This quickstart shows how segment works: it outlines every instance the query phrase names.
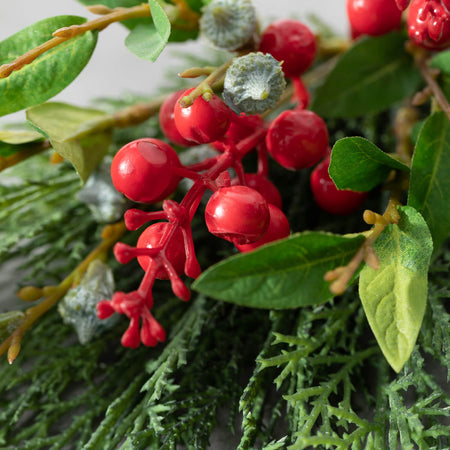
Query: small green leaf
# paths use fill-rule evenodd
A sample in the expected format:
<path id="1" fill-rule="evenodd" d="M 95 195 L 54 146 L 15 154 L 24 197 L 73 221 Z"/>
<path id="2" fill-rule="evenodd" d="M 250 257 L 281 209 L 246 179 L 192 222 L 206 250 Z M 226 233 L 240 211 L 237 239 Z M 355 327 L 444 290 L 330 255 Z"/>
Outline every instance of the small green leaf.
<path id="1" fill-rule="evenodd" d="M 26 144 L 42 140 L 43 139 L 42 134 L 32 129 L 25 129 L 21 130 L 0 130 L 0 141 L 6 144 L 17 145 Z"/>
<path id="2" fill-rule="evenodd" d="M 7 157 L 19 152 L 30 150 L 34 144 L 44 140 L 42 134 L 37 131 L 27 123 L 21 124 L 9 124 L 4 127 L 6 128 L 0 131 L 0 157 Z"/>
<path id="3" fill-rule="evenodd" d="M 131 52 L 139 58 L 143 60 L 155 61 L 165 47 L 166 43 L 161 38 L 154 25 L 139 25 L 133 28 L 125 40 L 125 44 L 129 51 Z"/>
<path id="4" fill-rule="evenodd" d="M 166 42 L 170 36 L 171 26 L 169 19 L 166 13 L 157 0 L 148 0 L 152 18 L 155 25 L 156 29 L 161 37 L 162 40 Z"/>
<path id="5" fill-rule="evenodd" d="M 361 137 L 349 137 L 338 140 L 334 146 L 331 155 L 331 161 L 329 169 L 329 173 L 334 182 L 339 189 L 348 189 L 356 191 L 369 191 L 386 179 L 392 169 L 397 169 L 409 172 L 409 168 L 405 165 L 384 152 L 371 142 Z"/>
<path id="6" fill-rule="evenodd" d="M 166 14 L 163 9 L 156 0 L 149 0 L 149 4 L 152 15 L 153 25 L 147 25 L 141 24 L 132 29 L 125 41 L 127 48 L 134 54 L 141 59 L 145 60 L 156 61 L 156 60 L 167 44 L 171 31 L 171 24 Z"/>
<path id="7" fill-rule="evenodd" d="M 332 297 L 328 284 L 323 278 L 327 271 L 347 263 L 358 249 L 364 240 L 364 236 L 348 237 L 321 232 L 305 232 L 293 235 L 285 240 L 268 245 L 250 253 L 236 255 L 209 268 L 193 283 L 193 288 L 211 297 L 250 307 L 280 309 L 285 309 L 322 303 Z"/>
<path id="8" fill-rule="evenodd" d="M 111 118 L 106 113 L 92 109 L 82 108 L 62 103 L 50 102 L 27 109 L 26 116 L 30 123 L 44 135 L 49 138 L 55 151 L 72 163 L 82 180 L 86 181 L 90 174 L 102 159 L 111 142 Z"/>
<path id="9" fill-rule="evenodd" d="M 445 73 L 450 74 L 450 51 L 448 50 L 446 51 L 442 51 L 438 53 L 431 59 L 430 64 L 429 62 L 430 67 L 436 68 Z"/>
<path id="10" fill-rule="evenodd" d="M 88 62 L 96 45 L 97 39 L 97 32 L 88 32 L 65 42 L 46 52 L 30 64 L 13 73 L 8 77 L 0 80 L 0 115 L 5 115 L 43 102 L 51 98 L 60 92 L 76 78 Z M 52 38 L 52 33 L 59 28 L 66 27 L 71 25 L 84 23 L 86 19 L 75 16 L 58 16 L 40 21 L 22 30 L 6 39 L 0 43 L 0 64 L 6 64 Z"/>
<path id="11" fill-rule="evenodd" d="M 450 234 L 450 123 L 444 112 L 438 112 L 429 117 L 421 129 L 414 153 L 412 163 L 408 204 L 418 210 L 422 215 L 427 223 L 433 238 L 435 251 L 437 251 Z"/>
<path id="12" fill-rule="evenodd" d="M 380 262 L 380 267 L 376 270 L 366 265 L 360 273 L 359 291 L 364 310 L 371 328 L 386 359 L 395 371 L 399 372 L 409 358 L 416 342 L 425 311 L 427 299 L 427 281 L 428 271 L 433 245 L 430 233 L 425 221 L 419 213 L 413 208 L 407 206 L 399 208 L 400 220 L 398 224 L 389 224 L 373 245 Z"/>
<path id="13" fill-rule="evenodd" d="M 311 107 L 315 112 L 324 117 L 356 117 L 385 110 L 393 104 L 415 93 L 421 84 L 421 77 L 419 71 L 415 68 L 412 57 L 404 50 L 405 38 L 401 33 L 392 33 L 380 37 L 363 39 L 348 50 L 340 59 L 323 84 L 316 91 Z"/>

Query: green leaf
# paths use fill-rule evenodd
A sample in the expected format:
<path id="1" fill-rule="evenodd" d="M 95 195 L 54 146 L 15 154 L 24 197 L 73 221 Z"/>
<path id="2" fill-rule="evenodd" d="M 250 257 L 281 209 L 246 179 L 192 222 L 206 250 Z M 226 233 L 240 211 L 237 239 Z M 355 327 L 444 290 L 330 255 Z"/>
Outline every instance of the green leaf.
<path id="1" fill-rule="evenodd" d="M 5 130 L 0 130 L 0 142 L 7 144 L 15 145 L 26 144 L 42 140 L 43 139 L 42 134 L 31 128 L 24 128 L 23 129 Z"/>
<path id="2" fill-rule="evenodd" d="M 167 41 L 170 35 L 171 25 L 168 17 L 166 13 L 157 0 L 148 0 L 149 5 L 153 21 L 155 25 L 156 29 L 161 37 L 161 39 Z"/>
<path id="3" fill-rule="evenodd" d="M 166 46 L 171 32 L 171 27 L 169 19 L 163 9 L 156 0 L 149 0 L 150 8 L 154 25 L 139 25 L 132 29 L 125 41 L 127 48 L 134 54 L 141 59 L 146 60 L 155 61 Z"/>
<path id="4" fill-rule="evenodd" d="M 358 249 L 364 240 L 364 236 L 348 237 L 322 232 L 306 232 L 293 235 L 285 240 L 268 245 L 250 253 L 236 255 L 209 268 L 193 284 L 194 289 L 214 298 L 249 307 L 283 309 L 323 303 L 332 297 L 328 283 L 322 278 L 328 270 L 347 263 Z"/>
<path id="5" fill-rule="evenodd" d="M 50 102 L 27 109 L 26 115 L 29 122 L 50 140 L 55 151 L 72 163 L 82 180 L 86 181 L 90 174 L 103 158 L 111 142 L 111 118 L 106 113 L 92 109 L 82 108 L 62 103 Z"/>
<path id="6" fill-rule="evenodd" d="M 349 137 L 338 140 L 334 146 L 331 155 L 331 161 L 329 169 L 329 173 L 334 182 L 339 189 L 348 189 L 356 191 L 369 191 L 386 179 L 392 169 L 402 170 L 409 173 L 409 168 L 405 165 L 384 152 L 374 144 L 368 140 L 361 137 Z"/>
<path id="7" fill-rule="evenodd" d="M 448 50 L 446 51 L 442 51 L 438 53 L 431 59 L 430 64 L 429 62 L 430 67 L 436 68 L 445 73 L 450 74 L 450 51 Z"/>
<path id="8" fill-rule="evenodd" d="M 43 102 L 53 97 L 65 88 L 78 76 L 89 60 L 97 42 L 97 32 L 87 32 L 59 45 L 43 54 L 30 64 L 13 73 L 8 77 L 0 80 L 0 115 L 5 115 Z M 75 16 L 58 16 L 40 21 L 22 30 L 6 39 L 0 43 L 0 64 L 6 64 L 52 38 L 52 33 L 59 28 L 84 23 L 86 19 Z"/>
<path id="9" fill-rule="evenodd" d="M 37 143 L 44 140 L 43 135 L 27 124 L 26 123 L 19 126 L 13 125 L 7 126 L 11 129 L 6 129 L 0 130 L 0 157 L 7 157 L 22 151 L 27 151 L 33 148 L 33 144 Z"/>
<path id="10" fill-rule="evenodd" d="M 359 291 L 364 310 L 371 328 L 386 359 L 395 371 L 399 372 L 410 356 L 416 342 L 425 311 L 427 299 L 427 281 L 428 271 L 433 245 L 430 233 L 425 221 L 419 213 L 413 208 L 407 206 L 399 208 L 400 218 L 399 224 L 389 224 L 373 245 L 380 262 L 379 268 L 375 270 L 368 266 L 364 267 L 360 274 Z"/>
<path id="11" fill-rule="evenodd" d="M 311 107 L 315 112 L 324 117 L 356 117 L 378 112 L 385 110 L 393 104 L 415 93 L 421 84 L 421 77 L 419 71 L 415 68 L 412 57 L 404 50 L 405 38 L 401 33 L 392 33 L 380 37 L 363 39 L 348 50 L 339 60 L 323 84 L 316 91 Z"/>
<path id="12" fill-rule="evenodd" d="M 421 129 L 414 153 L 412 163 L 408 204 L 418 210 L 422 215 L 427 223 L 433 238 L 435 251 L 439 250 L 442 244 L 448 237 L 450 232 L 450 123 L 444 112 L 438 112 L 429 117 Z"/>

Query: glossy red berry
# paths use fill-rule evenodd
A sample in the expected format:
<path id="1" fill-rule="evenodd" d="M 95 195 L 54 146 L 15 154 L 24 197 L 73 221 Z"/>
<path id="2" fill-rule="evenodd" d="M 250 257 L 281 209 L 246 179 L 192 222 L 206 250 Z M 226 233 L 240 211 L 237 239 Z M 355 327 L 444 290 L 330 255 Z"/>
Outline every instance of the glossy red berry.
<path id="1" fill-rule="evenodd" d="M 397 7 L 402 11 L 403 11 L 409 6 L 410 0 L 395 0 Z"/>
<path id="2" fill-rule="evenodd" d="M 175 105 L 174 112 L 175 124 L 182 137 L 194 143 L 201 144 L 210 143 L 219 139 L 226 133 L 230 125 L 231 117 L 231 111 L 228 107 L 215 93 L 208 102 L 201 96 L 195 99 L 192 105 L 187 107 L 182 107 L 178 100 Z M 190 89 L 182 94 L 180 97 L 186 96 L 194 89 Z"/>
<path id="3" fill-rule="evenodd" d="M 186 260 L 183 236 L 181 229 L 177 228 L 166 247 L 165 251 L 165 255 L 168 260 L 173 266 L 177 274 L 182 274 L 184 269 L 185 260 Z M 158 222 L 146 228 L 140 236 L 137 243 L 137 248 L 157 248 L 161 246 L 164 235 L 172 225 L 167 222 Z M 137 259 L 141 267 L 146 271 L 151 260 L 150 256 L 138 256 Z M 168 279 L 169 277 L 165 269 L 163 268 L 159 268 L 156 274 L 156 279 Z"/>
<path id="4" fill-rule="evenodd" d="M 235 145 L 237 144 L 252 134 L 258 129 L 264 127 L 264 120 L 258 115 L 244 115 L 246 114 L 237 115 L 233 113 L 231 123 L 226 133 L 227 137 L 228 137 L 230 142 Z M 221 152 L 224 146 L 213 142 L 212 146 Z"/>
<path id="5" fill-rule="evenodd" d="M 412 42 L 421 47 L 431 50 L 440 50 L 450 46 L 450 2 L 441 0 L 413 0 L 408 11 L 407 23 L 408 29 L 408 34 Z"/>
<path id="6" fill-rule="evenodd" d="M 282 112 L 272 123 L 267 131 L 266 142 L 267 148 L 272 157 L 281 165 L 288 169 L 297 170 L 313 166 L 321 160 L 326 154 L 329 142 L 329 137 L 327 127 L 323 119 L 313 112 L 308 110 L 303 110 L 295 109 Z"/>
<path id="7" fill-rule="evenodd" d="M 269 53 L 277 60 L 282 62 L 282 69 L 286 77 L 295 77 L 300 75 L 306 71 L 311 65 L 315 57 L 317 46 L 315 36 L 307 26 L 300 22 L 292 19 L 280 19 L 270 24 L 262 33 L 259 51 L 263 53 Z"/>
<path id="8" fill-rule="evenodd" d="M 222 187 L 213 194 L 207 204 L 205 211 L 205 217 L 207 228 L 212 234 L 237 244 L 247 244 L 255 241 L 262 237 L 262 236 L 269 226 L 270 216 L 268 205 L 263 196 L 255 190 L 245 186 L 230 186 L 228 187 Z"/>
<path id="9" fill-rule="evenodd" d="M 367 196 L 367 192 L 357 192 L 349 190 L 339 190 L 334 183 L 330 176 L 328 171 L 330 163 L 330 154 L 326 158 L 315 167 L 311 174 L 310 181 L 312 192 L 315 200 L 319 207 L 332 214 L 339 215 L 343 215 L 351 213 L 361 207 Z"/>
<path id="10" fill-rule="evenodd" d="M 391 0 L 347 0 L 347 13 L 351 29 L 352 35 L 355 38 L 361 35 L 379 36 L 395 30 L 400 29 L 402 12 L 398 7 L 395 1 Z"/>
<path id="11" fill-rule="evenodd" d="M 153 203 L 164 199 L 174 191 L 180 179 L 174 172 L 174 168 L 181 166 L 178 155 L 170 145 L 157 139 L 143 138 L 128 143 L 117 152 L 112 161 L 111 170 L 112 181 L 116 189 L 134 202 Z"/>
<path id="12" fill-rule="evenodd" d="M 174 117 L 174 109 L 175 105 L 180 97 L 184 92 L 184 90 L 180 90 L 174 92 L 168 96 L 161 106 L 159 113 L 159 121 L 160 127 L 165 136 L 173 143 L 185 147 L 192 146 L 193 142 L 186 140 L 180 133 L 176 127 Z"/>
<path id="13" fill-rule="evenodd" d="M 275 185 L 266 177 L 260 174 L 256 173 L 245 173 L 245 180 L 246 186 L 250 187 L 260 193 L 264 198 L 268 204 L 272 204 L 280 208 L 282 207 L 282 198 L 280 193 Z M 231 181 L 231 185 L 239 185 L 239 179 L 235 178 Z"/>
<path id="14" fill-rule="evenodd" d="M 243 245 L 236 244 L 237 249 L 241 252 L 248 252 L 260 247 L 265 244 L 271 242 L 287 237 L 290 233 L 290 226 L 288 220 L 283 212 L 276 206 L 272 204 L 268 204 L 269 211 L 270 215 L 270 220 L 268 228 L 261 238 L 254 242 L 249 244 L 241 244 Z"/>

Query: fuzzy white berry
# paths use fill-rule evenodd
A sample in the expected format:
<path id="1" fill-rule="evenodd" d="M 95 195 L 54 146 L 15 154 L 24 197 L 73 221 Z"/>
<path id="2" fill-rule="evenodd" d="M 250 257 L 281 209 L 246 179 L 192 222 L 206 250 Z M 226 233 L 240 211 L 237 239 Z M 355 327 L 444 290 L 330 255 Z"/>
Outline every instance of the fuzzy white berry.
<path id="1" fill-rule="evenodd" d="M 203 38 L 214 47 L 230 51 L 237 50 L 250 41 L 256 30 L 257 26 L 257 21 L 256 12 L 251 0 L 212 0 L 208 5 L 203 8 L 200 20 L 200 32 Z"/>
<path id="2" fill-rule="evenodd" d="M 270 55 L 258 52 L 256 53 L 250 53 L 244 56 L 236 58 L 228 69 L 225 76 L 223 97 L 226 103 L 235 113 L 258 114 L 276 106 L 286 85 L 286 83 L 280 63 Z"/>

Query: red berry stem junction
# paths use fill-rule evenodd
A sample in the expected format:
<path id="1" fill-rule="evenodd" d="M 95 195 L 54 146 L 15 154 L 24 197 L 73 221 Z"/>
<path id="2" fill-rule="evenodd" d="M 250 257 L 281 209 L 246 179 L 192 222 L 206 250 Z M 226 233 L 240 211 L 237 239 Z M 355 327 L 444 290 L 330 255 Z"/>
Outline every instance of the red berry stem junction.
<path id="1" fill-rule="evenodd" d="M 241 185 L 247 183 L 241 160 L 253 149 L 258 149 L 258 170 L 261 177 L 268 174 L 267 152 L 263 144 L 267 128 L 261 118 L 258 122 L 259 127 L 247 128 L 247 136 L 235 144 L 227 135 L 214 143 L 220 153 L 197 164 L 182 166 L 174 150 L 166 143 L 153 139 L 142 139 L 129 143 L 117 153 L 112 165 L 112 176 L 115 186 L 125 195 L 135 201 L 153 204 L 153 198 L 158 199 L 161 186 L 168 182 L 159 183 L 159 187 L 152 186 L 155 181 L 169 174 L 172 179 L 188 178 L 195 181 L 180 203 L 173 200 L 164 199 L 161 211 L 142 211 L 133 207 L 125 213 L 125 223 L 128 230 L 135 230 L 149 222 L 162 221 L 149 226 L 141 235 L 135 248 L 123 243 L 117 243 L 114 248 L 114 255 L 119 262 L 124 264 L 136 257 L 145 274 L 137 290 L 128 293 L 116 292 L 111 299 L 99 302 L 97 309 L 99 318 L 106 319 L 115 312 L 126 315 L 130 320 L 130 325 L 122 337 L 122 345 L 135 348 L 141 343 L 149 347 L 165 340 L 165 332 L 150 312 L 153 306 L 152 289 L 156 279 L 169 279 L 174 294 L 185 302 L 190 299 L 190 291 L 180 277 L 181 273 L 191 278 L 197 278 L 201 272 L 196 256 L 191 227 L 191 223 L 206 190 L 219 192 L 228 185 L 230 190 L 236 189 L 231 183 L 227 170 L 233 168 Z M 232 114 L 217 96 L 212 104 L 200 97 L 194 102 L 202 102 L 202 108 L 209 108 L 218 103 L 221 115 Z M 207 132 L 212 123 L 198 125 L 203 132 L 201 140 L 210 141 Z M 260 196 L 265 205 L 265 198 L 252 188 L 245 188 Z M 235 116 L 232 123 L 239 123 L 241 117 Z M 186 133 L 192 138 L 188 126 Z M 233 221 L 238 224 L 238 218 L 234 216 Z M 133 165 L 137 158 L 140 165 Z M 164 194 L 171 194 L 164 187 Z M 249 222 L 250 232 L 254 224 Z M 242 121 L 246 120 L 247 116 L 242 116 Z M 176 161 L 172 166 L 169 161 Z M 264 231 L 267 227 L 263 221 Z"/>
<path id="2" fill-rule="evenodd" d="M 239 252 L 248 252 L 266 244 L 290 235 L 290 225 L 282 210 L 282 196 L 269 179 L 269 155 L 287 170 L 298 170 L 313 167 L 326 157 L 329 141 L 327 126 L 320 116 L 306 109 L 309 103 L 309 92 L 300 76 L 312 65 L 316 51 L 316 42 L 313 34 L 304 24 L 289 19 L 275 22 L 263 32 L 258 50 L 236 58 L 212 72 L 195 88 L 172 93 L 162 104 L 159 115 L 160 127 L 168 141 L 180 147 L 209 145 L 218 153 L 199 162 L 182 164 L 177 153 L 171 145 L 158 139 L 142 138 L 128 143 L 116 153 L 111 166 L 111 175 L 115 188 L 134 202 L 146 204 L 162 202 L 162 211 L 146 211 L 131 207 L 124 216 L 126 228 L 133 231 L 153 221 L 141 234 L 135 247 L 120 243 L 115 244 L 114 255 L 119 262 L 125 264 L 135 257 L 145 273 L 137 289 L 128 293 L 116 292 L 111 299 L 99 301 L 97 309 L 98 317 L 104 320 L 116 312 L 127 316 L 131 323 L 121 339 L 125 347 L 153 346 L 165 339 L 165 332 L 151 312 L 154 302 L 152 291 L 156 280 L 170 280 L 172 292 L 183 301 L 190 300 L 190 291 L 182 277 L 197 278 L 202 271 L 196 256 L 191 224 L 206 191 L 213 192 L 205 207 L 205 222 L 210 233 L 234 244 Z M 286 85 L 285 78 L 291 79 L 294 92 L 290 108 L 268 122 L 261 117 L 276 106 Z M 181 201 L 170 199 L 182 178 L 191 180 L 192 184 Z M 242 160 L 253 150 L 256 154 L 256 172 L 247 174 Z M 312 180 L 314 193 L 319 199 L 328 195 L 323 184 Z M 224 76 L 223 99 L 210 86 Z M 348 213 L 358 208 L 362 202 L 354 202 L 343 212 Z M 336 212 L 319 201 L 319 205 L 332 213 Z M 353 193 L 344 191 L 343 202 Z M 235 172 L 232 180 L 229 171 Z M 365 195 L 355 194 L 363 199 Z"/>

